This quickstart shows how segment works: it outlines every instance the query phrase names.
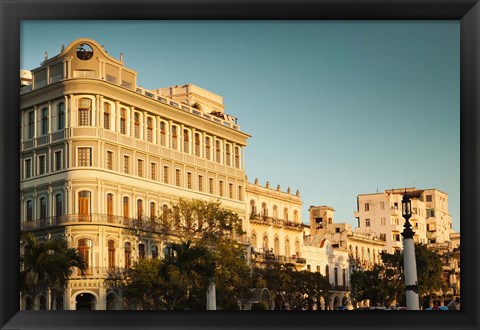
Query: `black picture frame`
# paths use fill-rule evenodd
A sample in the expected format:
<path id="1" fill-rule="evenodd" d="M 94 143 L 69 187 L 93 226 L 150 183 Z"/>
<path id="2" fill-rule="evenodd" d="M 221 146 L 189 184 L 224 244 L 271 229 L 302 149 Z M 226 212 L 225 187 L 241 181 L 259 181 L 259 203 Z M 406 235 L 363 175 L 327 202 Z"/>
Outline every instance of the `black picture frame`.
<path id="1" fill-rule="evenodd" d="M 308 328 L 335 329 L 478 329 L 479 267 L 479 192 L 479 76 L 480 6 L 477 0 L 281 0 L 225 0 L 221 1 L 205 0 L 184 0 L 172 1 L 150 0 L 82 1 L 42 0 L 32 1 L 0 0 L 1 44 L 0 68 L 1 82 L 0 130 L 1 134 L 0 151 L 1 168 L 0 233 L 1 254 L 0 261 L 0 326 L 4 329 L 195 329 L 219 328 L 224 329 Z M 357 311 L 247 312 L 164 312 L 106 311 L 85 312 L 81 311 L 19 311 L 18 269 L 19 259 L 19 135 L 19 78 L 20 20 L 118 19 L 353 19 L 398 20 L 414 19 L 459 20 L 461 28 L 461 90 L 460 94 L 461 150 L 461 257 L 462 309 L 458 312 L 412 312 Z"/>

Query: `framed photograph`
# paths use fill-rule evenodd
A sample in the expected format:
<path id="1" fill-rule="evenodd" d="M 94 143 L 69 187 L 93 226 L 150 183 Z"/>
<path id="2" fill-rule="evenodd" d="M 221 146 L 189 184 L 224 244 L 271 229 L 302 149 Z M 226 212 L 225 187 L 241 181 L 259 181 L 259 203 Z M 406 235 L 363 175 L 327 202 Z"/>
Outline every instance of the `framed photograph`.
<path id="1" fill-rule="evenodd" d="M 1 9 L 1 191 L 0 325 L 2 329 L 105 328 L 141 329 L 192 328 L 322 328 L 478 329 L 478 285 L 479 115 L 479 76 L 480 8 L 477 1 L 321 1 L 117 1 L 0 1 Z M 431 295 L 418 299 L 428 281 L 417 267 L 433 267 L 418 258 L 417 246 L 444 251 L 436 262 L 439 281 L 449 286 L 429 288 Z M 386 263 L 403 271 L 380 283 L 366 279 Z M 370 289 L 395 280 L 401 288 L 387 294 L 377 299 Z M 52 264 L 37 273 L 38 260 L 27 259 L 37 247 Z M 72 270 L 66 285 L 59 269 Z M 459 307 L 460 296 L 462 303 L 458 311 L 427 311 Z M 153 289 L 146 294 L 140 289 L 148 285 Z"/>

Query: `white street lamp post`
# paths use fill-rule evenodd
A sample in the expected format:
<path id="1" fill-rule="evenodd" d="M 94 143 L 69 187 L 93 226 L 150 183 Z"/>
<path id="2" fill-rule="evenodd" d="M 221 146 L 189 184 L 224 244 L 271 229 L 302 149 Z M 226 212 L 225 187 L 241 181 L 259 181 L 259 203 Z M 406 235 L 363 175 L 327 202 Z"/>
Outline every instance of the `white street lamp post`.
<path id="1" fill-rule="evenodd" d="M 409 221 L 412 214 L 411 209 L 411 202 L 405 191 L 402 201 L 402 208 L 403 216 L 405 219 L 404 229 L 402 233 L 403 239 L 404 272 L 405 278 L 406 302 L 407 306 L 407 310 L 419 310 L 418 284 L 417 279 L 417 274 L 415 252 L 414 241 L 413 239 L 414 233 L 411 228 L 412 226 Z"/>

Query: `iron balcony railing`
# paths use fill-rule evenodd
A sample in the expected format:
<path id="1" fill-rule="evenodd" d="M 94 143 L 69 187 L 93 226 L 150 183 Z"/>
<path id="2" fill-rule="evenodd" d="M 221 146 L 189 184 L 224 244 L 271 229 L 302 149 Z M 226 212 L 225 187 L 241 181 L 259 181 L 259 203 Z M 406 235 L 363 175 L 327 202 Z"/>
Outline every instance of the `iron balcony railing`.
<path id="1" fill-rule="evenodd" d="M 258 224 L 273 225 L 273 226 L 284 227 L 303 230 L 302 225 L 302 224 L 297 222 L 285 220 L 259 214 L 253 213 L 251 213 L 249 218 L 251 222 Z"/>

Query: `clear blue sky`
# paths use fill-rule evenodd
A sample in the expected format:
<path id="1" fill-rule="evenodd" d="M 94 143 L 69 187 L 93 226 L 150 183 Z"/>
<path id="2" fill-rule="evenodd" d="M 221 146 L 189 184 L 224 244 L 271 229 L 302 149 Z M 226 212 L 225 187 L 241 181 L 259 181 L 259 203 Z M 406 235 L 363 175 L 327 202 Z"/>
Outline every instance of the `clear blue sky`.
<path id="1" fill-rule="evenodd" d="M 300 190 L 303 202 L 302 219 L 308 223 L 308 206 L 313 205 L 329 205 L 335 208 L 335 221 L 355 224 L 356 195 L 403 187 L 436 188 L 448 193 L 450 210 L 455 231 L 460 229 L 460 116 L 459 103 L 460 38 L 458 21 L 24 21 L 21 26 L 21 69 L 32 69 L 40 65 L 46 50 L 51 57 L 59 53 L 62 43 L 66 46 L 75 39 L 85 37 L 98 41 L 115 58 L 123 51 L 125 65 L 138 72 L 138 85 L 149 89 L 192 83 L 224 97 L 225 112 L 239 118 L 238 122 L 242 130 L 251 135 L 246 150 L 246 172 L 251 183 L 256 177 L 263 186 L 268 180 L 273 188 L 280 184 L 284 192 L 289 185 L 293 191 Z"/>

